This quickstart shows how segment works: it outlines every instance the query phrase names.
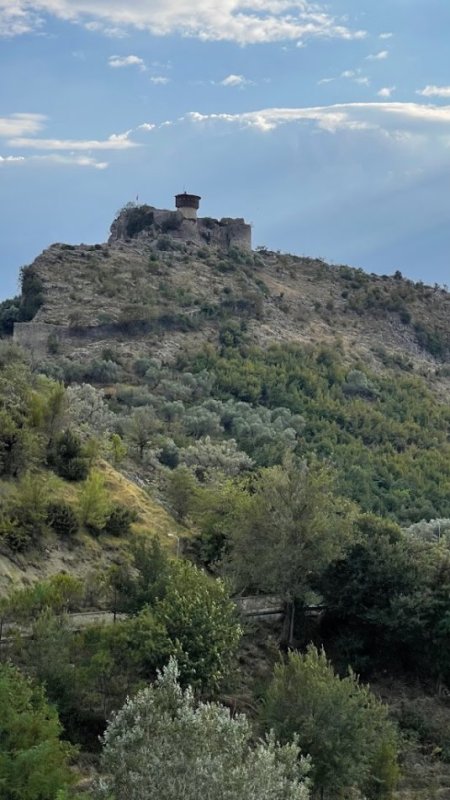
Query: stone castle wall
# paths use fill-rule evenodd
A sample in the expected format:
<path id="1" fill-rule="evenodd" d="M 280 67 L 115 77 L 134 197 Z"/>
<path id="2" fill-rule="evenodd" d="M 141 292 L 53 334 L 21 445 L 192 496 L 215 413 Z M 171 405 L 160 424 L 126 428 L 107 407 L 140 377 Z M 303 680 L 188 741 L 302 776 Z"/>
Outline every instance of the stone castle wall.
<path id="1" fill-rule="evenodd" d="M 111 233 L 109 244 L 119 241 L 134 239 L 155 241 L 162 235 L 168 235 L 175 239 L 201 246 L 206 244 L 221 249 L 229 249 L 234 247 L 245 250 L 251 250 L 252 246 L 251 237 L 251 227 L 241 218 L 224 218 L 220 220 L 209 218 L 188 218 L 182 212 L 158 209 L 150 206 L 135 207 L 125 208 L 114 221 L 111 227 Z"/>

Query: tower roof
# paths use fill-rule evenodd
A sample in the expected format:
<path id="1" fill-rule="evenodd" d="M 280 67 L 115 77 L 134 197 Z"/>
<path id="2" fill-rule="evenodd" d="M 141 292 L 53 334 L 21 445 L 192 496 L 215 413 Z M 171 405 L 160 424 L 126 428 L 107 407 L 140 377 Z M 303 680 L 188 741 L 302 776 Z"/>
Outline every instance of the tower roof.
<path id="1" fill-rule="evenodd" d="M 195 209 L 198 209 L 201 198 L 200 196 L 193 194 L 189 194 L 186 192 L 175 195 L 175 200 L 176 208 L 187 207 Z"/>

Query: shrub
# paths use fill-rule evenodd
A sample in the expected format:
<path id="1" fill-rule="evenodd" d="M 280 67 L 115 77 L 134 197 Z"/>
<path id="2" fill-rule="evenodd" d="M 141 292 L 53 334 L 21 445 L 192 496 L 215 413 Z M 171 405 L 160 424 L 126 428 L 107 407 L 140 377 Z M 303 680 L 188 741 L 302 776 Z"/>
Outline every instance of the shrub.
<path id="1" fill-rule="evenodd" d="M 98 534 L 104 529 L 110 512 L 109 501 L 103 477 L 100 472 L 92 471 L 89 475 L 84 484 L 79 500 L 80 515 L 81 521 L 91 533 Z"/>
<path id="2" fill-rule="evenodd" d="M 114 536 L 126 536 L 130 531 L 131 523 L 136 521 L 138 515 L 136 511 L 121 504 L 115 504 L 112 508 L 106 520 L 104 527 L 104 532 Z"/>
<path id="3" fill-rule="evenodd" d="M 13 332 L 15 322 L 20 321 L 20 297 L 14 297 L 14 298 L 6 300 L 0 303 L 0 335 L 5 336 L 10 336 Z"/>
<path id="4" fill-rule="evenodd" d="M 66 537 L 70 537 L 76 534 L 78 530 L 78 522 L 77 517 L 71 506 L 62 501 L 50 503 L 47 507 L 47 521 L 56 534 Z"/>
<path id="5" fill-rule="evenodd" d="M 86 479 L 89 469 L 89 463 L 87 458 L 84 453 L 80 438 L 69 429 L 61 434 L 56 440 L 53 450 L 48 459 L 49 463 L 53 468 L 56 473 L 67 480 L 74 481 L 78 481 Z"/>
<path id="6" fill-rule="evenodd" d="M 21 284 L 22 294 L 20 310 L 20 316 L 21 320 L 26 321 L 33 319 L 37 312 L 44 302 L 44 287 L 41 279 L 32 265 L 21 269 Z"/>
<path id="7" fill-rule="evenodd" d="M 61 728 L 56 711 L 48 705 L 43 689 L 32 685 L 18 670 L 8 664 L 1 664 L 0 669 L 0 706 L 2 710 L 1 721 L 0 764 L 0 784 L 4 800 L 54 800 L 60 790 L 65 789 L 73 780 L 67 763 L 71 748 L 59 739 Z"/>

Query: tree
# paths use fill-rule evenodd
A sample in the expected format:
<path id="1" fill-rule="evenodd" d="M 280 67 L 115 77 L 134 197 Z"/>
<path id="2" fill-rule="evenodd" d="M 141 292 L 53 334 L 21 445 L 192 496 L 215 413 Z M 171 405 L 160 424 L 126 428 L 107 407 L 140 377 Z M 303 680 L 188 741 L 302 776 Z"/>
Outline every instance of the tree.
<path id="1" fill-rule="evenodd" d="M 424 638 L 430 631 L 424 623 L 424 601 L 427 606 L 432 597 L 430 587 L 435 562 L 441 560 L 438 549 L 418 539 L 404 535 L 395 523 L 366 514 L 356 520 L 356 540 L 340 557 L 331 563 L 315 585 L 324 598 L 326 609 L 322 630 L 327 640 L 332 640 L 346 660 L 367 673 L 370 669 L 388 661 L 405 666 L 417 665 L 419 653 L 429 650 L 429 644 L 424 648 Z M 410 637 L 410 646 L 405 645 Z"/>
<path id="2" fill-rule="evenodd" d="M 228 673 L 236 653 L 242 632 L 238 619 L 236 606 L 230 598 L 223 582 L 212 578 L 189 562 L 173 561 L 171 565 L 171 578 L 167 586 L 165 597 L 157 606 L 156 611 L 158 618 L 164 621 L 172 647 L 172 651 L 178 660 L 184 681 L 202 689 L 216 690 Z"/>
<path id="3" fill-rule="evenodd" d="M 334 494 L 333 478 L 327 469 L 317 466 L 296 465 L 291 458 L 284 467 L 278 466 L 264 470 L 256 481 L 251 496 L 236 521 L 227 565 L 238 589 L 273 593 L 283 596 L 291 608 L 289 642 L 292 642 L 294 623 L 294 602 L 303 600 L 314 576 L 321 574 L 328 564 L 340 554 L 352 531 L 352 506 Z"/>
<path id="4" fill-rule="evenodd" d="M 273 678 L 265 697 L 264 716 L 266 724 L 273 729 L 282 742 L 289 742 L 296 736 L 303 752 L 311 756 L 314 787 L 322 797 L 336 798 L 358 786 L 368 798 L 390 798 L 398 778 L 397 755 L 397 738 L 395 728 L 388 718 L 387 709 L 375 697 L 366 686 L 361 685 L 353 673 L 342 679 L 336 675 L 324 652 L 310 646 L 304 655 L 294 652 L 289 653 L 287 661 L 276 666 Z"/>
<path id="5" fill-rule="evenodd" d="M 6 506 L 7 512 L 15 524 L 23 545 L 20 549 L 24 549 L 32 544 L 37 544 L 45 531 L 47 523 L 47 507 L 50 488 L 49 482 L 41 475 L 27 472 L 16 486 Z"/>
<path id="6" fill-rule="evenodd" d="M 18 670 L 8 664 L 1 664 L 0 669 L 0 785 L 2 800 L 53 800 L 59 790 L 64 790 L 72 781 L 67 761 L 72 749 L 59 739 L 61 729 L 56 712 L 48 705 L 43 691 L 24 678 Z"/>
<path id="7" fill-rule="evenodd" d="M 129 700 L 109 724 L 105 734 L 102 758 L 102 771 L 107 776 L 99 781 L 98 797 L 125 800 L 193 800 L 200 798 L 219 800 L 307 800 L 309 795 L 305 775 L 308 766 L 300 756 L 295 743 L 279 747 L 272 736 L 253 747 L 251 726 L 244 715 L 231 717 L 229 710 L 217 704 L 195 704 L 191 689 L 181 690 L 176 662 L 172 659 L 154 685 L 139 692 L 135 698 Z"/>
<path id="8" fill-rule="evenodd" d="M 158 422 L 153 413 L 148 409 L 137 409 L 132 415 L 127 429 L 128 437 L 132 445 L 137 449 L 140 460 L 143 459 L 144 452 L 158 428 Z"/>
<path id="9" fill-rule="evenodd" d="M 79 497 L 79 505 L 81 522 L 90 530 L 94 533 L 98 534 L 104 529 L 110 510 L 110 505 L 108 493 L 105 487 L 105 482 L 101 473 L 93 470 L 85 481 Z"/>
<path id="10" fill-rule="evenodd" d="M 87 477 L 89 469 L 89 461 L 80 439 L 78 435 L 69 429 L 62 433 L 57 437 L 49 457 L 49 461 L 58 475 L 68 480 L 83 480 Z"/>
<path id="11" fill-rule="evenodd" d="M 168 500 L 172 509 L 179 521 L 184 522 L 190 510 L 192 509 L 195 498 L 197 486 L 197 482 L 192 473 L 186 466 L 179 466 L 168 474 L 166 482 L 166 492 Z"/>

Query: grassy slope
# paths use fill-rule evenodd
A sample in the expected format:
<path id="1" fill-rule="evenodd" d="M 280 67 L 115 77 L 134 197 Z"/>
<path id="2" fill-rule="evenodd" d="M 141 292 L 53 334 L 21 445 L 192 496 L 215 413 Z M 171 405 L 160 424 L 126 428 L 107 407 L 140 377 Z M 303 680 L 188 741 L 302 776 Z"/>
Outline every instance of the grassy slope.
<path id="1" fill-rule="evenodd" d="M 44 546 L 44 552 L 39 551 L 11 556 L 0 553 L 0 596 L 8 593 L 13 586 L 24 586 L 63 570 L 81 577 L 86 577 L 95 573 L 98 569 L 114 562 L 127 542 L 119 537 L 103 536 L 95 539 L 85 531 L 81 531 L 72 542 L 65 543 L 59 538 L 49 536 Z M 98 467 L 104 475 L 106 484 L 112 501 L 120 503 L 137 510 L 139 516 L 137 522 L 132 524 L 132 536 L 155 535 L 170 549 L 175 549 L 176 539 L 171 538 L 170 534 L 180 535 L 182 531 L 175 521 L 165 509 L 144 490 L 128 479 L 107 462 L 102 461 Z M 76 508 L 80 485 L 63 481 L 52 477 L 55 489 L 52 495 L 64 500 Z"/>

